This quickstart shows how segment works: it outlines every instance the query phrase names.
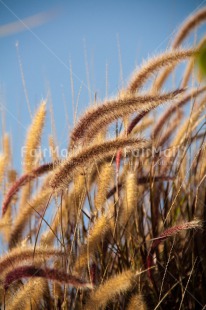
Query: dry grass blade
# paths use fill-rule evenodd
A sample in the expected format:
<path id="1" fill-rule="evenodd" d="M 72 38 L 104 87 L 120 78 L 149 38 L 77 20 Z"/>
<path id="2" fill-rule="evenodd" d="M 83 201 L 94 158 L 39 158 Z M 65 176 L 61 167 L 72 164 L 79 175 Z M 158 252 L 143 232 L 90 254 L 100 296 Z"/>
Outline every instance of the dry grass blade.
<path id="1" fill-rule="evenodd" d="M 8 191 L 3 201 L 2 208 L 2 215 L 4 215 L 14 195 L 19 191 L 21 187 L 25 185 L 29 182 L 42 175 L 43 174 L 48 172 L 52 170 L 54 167 L 56 163 L 48 163 L 42 165 L 37 168 L 34 169 L 29 173 L 24 174 L 12 184 L 11 188 Z"/>
<path id="2" fill-rule="evenodd" d="M 47 291 L 47 283 L 41 279 L 33 279 L 33 278 L 28 281 L 26 285 L 22 286 L 15 295 L 15 299 L 13 295 L 9 298 L 7 298 L 4 306 L 5 306 L 7 310 L 16 310 L 29 309 L 32 304 L 32 309 L 33 309 L 37 310 L 41 305 L 41 300 L 39 300 L 39 297 Z"/>
<path id="3" fill-rule="evenodd" d="M 23 210 L 18 214 L 14 222 L 11 231 L 10 229 L 9 242 L 9 246 L 12 247 L 17 246 L 21 238 L 22 233 L 24 229 L 32 215 L 38 212 L 42 212 L 43 209 L 49 198 L 51 194 L 51 190 L 49 187 L 45 188 L 45 186 L 48 182 L 47 181 L 40 190 L 36 195 L 36 196 L 26 203 Z"/>
<path id="4" fill-rule="evenodd" d="M 82 246 L 82 248 L 80 248 L 80 254 L 78 258 L 75 263 L 75 271 L 79 273 L 80 272 L 90 263 L 90 259 L 95 257 L 94 256 L 95 252 L 102 241 L 107 237 L 109 233 L 111 233 L 114 226 L 114 222 L 112 216 L 106 215 L 102 215 L 95 223 L 90 232 L 86 241 L 86 245 Z"/>
<path id="5" fill-rule="evenodd" d="M 96 160 L 102 160 L 107 157 L 113 155 L 118 149 L 122 148 L 126 148 L 129 150 L 136 148 L 143 148 L 149 146 L 148 141 L 141 139 L 124 138 L 120 138 L 112 141 L 107 141 L 103 143 L 90 146 L 80 151 L 75 155 L 69 156 L 54 172 L 51 178 L 50 183 L 51 188 L 55 190 L 59 188 L 65 188 L 68 184 L 68 182 L 72 180 L 73 175 L 78 168 L 85 167 L 89 165 Z"/>
<path id="6" fill-rule="evenodd" d="M 112 164 L 106 164 L 101 167 L 101 168 L 97 182 L 97 193 L 96 193 L 94 201 L 96 210 L 98 211 L 99 210 L 103 211 L 103 207 L 106 200 L 107 192 L 111 184 L 111 181 L 114 180 L 114 168 Z"/>
<path id="7" fill-rule="evenodd" d="M 6 255 L 2 256 L 0 260 L 0 277 L 1 277 L 5 274 L 8 269 L 12 269 L 16 266 L 23 263 L 21 262 L 24 261 L 30 261 L 32 262 L 34 258 L 33 255 L 33 247 L 22 248 L 19 247 L 9 251 Z M 61 258 L 65 257 L 65 255 L 61 250 L 49 247 L 48 248 L 42 247 L 37 247 L 35 253 L 35 258 L 42 259 L 42 261 L 44 261 L 50 258 L 55 258 L 59 257 Z"/>
<path id="8" fill-rule="evenodd" d="M 199 10 L 194 14 L 193 14 L 185 21 L 180 29 L 177 34 L 172 44 L 173 49 L 174 48 L 177 48 L 182 42 L 189 34 L 192 30 L 206 20 L 206 8 L 203 8 Z"/>
<path id="9" fill-rule="evenodd" d="M 118 100 L 108 101 L 100 105 L 90 108 L 79 121 L 73 131 L 71 135 L 71 140 L 74 145 L 78 143 L 78 140 L 85 138 L 88 141 L 96 136 L 99 131 L 102 130 L 112 122 L 116 120 L 121 117 L 124 117 L 138 111 L 141 112 L 145 111 L 149 111 L 154 108 L 161 104 L 169 101 L 174 99 L 178 95 L 182 93 L 185 89 L 179 89 L 165 94 L 157 95 L 150 95 L 134 96 L 129 95 L 121 99 L 121 96 Z"/>
<path id="10" fill-rule="evenodd" d="M 158 238 L 155 238 L 154 242 L 153 240 L 152 248 L 156 248 L 161 242 L 169 237 L 173 236 L 180 232 L 184 230 L 195 229 L 199 229 L 203 226 L 202 225 L 201 221 L 197 220 L 192 220 L 194 221 L 184 223 L 170 228 L 166 230 L 162 233 L 160 234 Z"/>
<path id="11" fill-rule="evenodd" d="M 198 108 L 197 106 L 197 111 L 194 110 L 194 113 L 191 114 L 189 119 L 186 120 L 179 129 L 179 131 L 176 137 L 174 137 L 174 139 L 172 143 L 172 146 L 175 147 L 179 146 L 179 145 L 184 143 L 186 139 L 187 139 L 191 136 L 194 129 L 198 127 L 198 126 L 205 118 L 204 114 L 202 118 L 200 117 L 204 111 L 206 106 L 206 101 L 204 97 L 199 104 Z"/>
<path id="12" fill-rule="evenodd" d="M 135 294 L 137 295 L 134 295 L 131 299 L 127 308 L 127 310 L 132 310 L 136 309 L 141 310 L 147 310 L 147 308 L 143 299 L 143 297 L 139 294 Z"/>
<path id="13" fill-rule="evenodd" d="M 11 271 L 7 273 L 4 282 L 4 288 L 6 291 L 13 282 L 23 278 L 37 278 L 35 277 L 43 278 L 72 286 L 82 288 L 87 288 L 91 289 L 92 285 L 89 283 L 77 277 L 58 270 L 49 268 L 44 268 L 44 269 L 30 265 L 26 265 L 15 268 Z"/>
<path id="14" fill-rule="evenodd" d="M 113 300 L 113 299 L 119 295 L 128 291 L 135 283 L 135 277 L 136 279 L 135 273 L 129 270 L 127 270 L 105 281 L 105 283 L 101 284 L 97 289 L 90 294 L 90 297 L 87 303 L 86 302 L 85 310 L 92 310 L 105 309 L 106 306 L 108 302 Z"/>
<path id="15" fill-rule="evenodd" d="M 199 229 L 202 228 L 202 222 L 199 220 L 194 220 L 190 222 L 186 222 L 182 224 L 174 226 L 170 228 L 165 230 L 164 232 L 160 234 L 158 238 L 153 239 L 153 240 L 150 251 L 147 258 L 147 266 L 148 270 L 153 264 L 153 255 L 156 248 L 161 242 L 167 239 L 172 236 L 174 236 L 179 233 L 185 230 L 195 229 Z M 151 271 L 149 270 L 149 276 L 151 275 Z"/>
<path id="16" fill-rule="evenodd" d="M 164 67 L 171 65 L 175 65 L 182 61 L 183 60 L 185 60 L 189 58 L 195 54 L 195 50 L 177 50 L 173 51 L 170 51 L 157 56 L 155 58 L 151 59 L 136 72 L 130 82 L 126 90 L 130 93 L 134 93 L 141 89 L 144 84 L 148 78 L 152 76 L 157 70 L 159 70 Z"/>
<path id="17" fill-rule="evenodd" d="M 125 225 L 130 218 L 130 217 L 134 209 L 136 208 L 138 199 L 137 182 L 137 178 L 135 173 L 130 171 L 126 177 L 126 178 L 124 186 L 125 187 L 124 194 L 124 201 L 122 210 L 120 212 L 120 218 L 119 220 L 121 224 Z"/>
<path id="18" fill-rule="evenodd" d="M 0 186 L 4 178 L 4 174 L 6 169 L 6 158 L 5 156 L 1 154 L 0 157 Z"/>
<path id="19" fill-rule="evenodd" d="M 25 172 L 30 172 L 35 167 L 36 163 L 36 155 L 35 151 L 37 150 L 39 145 L 45 120 L 46 112 L 46 102 L 42 101 L 33 119 L 33 121 L 29 130 L 28 131 L 24 149 L 24 157 L 23 168 Z"/>
<path id="20" fill-rule="evenodd" d="M 204 8 L 198 11 L 189 18 L 186 21 L 180 29 L 175 38 L 172 44 L 172 47 L 174 50 L 178 48 L 182 42 L 194 28 L 195 27 L 197 26 L 206 19 L 206 9 Z M 162 86 L 164 82 L 170 73 L 174 68 L 173 66 L 169 66 L 169 67 L 163 70 L 158 77 L 155 82 L 153 86 L 154 91 L 155 90 L 159 90 Z"/>
<path id="21" fill-rule="evenodd" d="M 161 130 L 165 123 L 168 119 L 171 116 L 187 103 L 189 100 L 197 98 L 200 95 L 204 92 L 206 91 L 206 87 L 205 86 L 198 89 L 193 89 L 187 94 L 186 94 L 180 99 L 172 106 L 167 109 L 160 118 L 156 124 L 153 130 L 153 137 L 156 137 Z"/>

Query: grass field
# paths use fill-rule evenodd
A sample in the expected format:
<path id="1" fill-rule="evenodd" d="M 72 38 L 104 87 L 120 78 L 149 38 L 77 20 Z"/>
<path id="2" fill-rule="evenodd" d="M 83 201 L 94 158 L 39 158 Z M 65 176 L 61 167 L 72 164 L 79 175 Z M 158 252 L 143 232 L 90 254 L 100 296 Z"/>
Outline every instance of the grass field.
<path id="1" fill-rule="evenodd" d="M 22 171 L 20 176 L 12 165 L 11 139 L 16 139 L 5 132 L 2 138 L 2 153 L 0 157 L 0 178 L 3 201 L 0 228 L 3 246 L 7 253 L 0 257 L 0 301 L 2 309 L 86 309 L 128 309 L 206 309 L 206 187 L 206 151 L 205 100 L 206 37 L 192 46 L 184 45 L 184 40 L 206 20 L 206 7 L 187 19 L 175 35 L 168 50 L 146 61 L 132 73 L 130 81 L 113 98 L 106 98 L 101 102 L 94 102 L 79 119 L 69 134 L 69 144 L 66 150 L 67 156 L 61 157 L 53 137 L 48 137 L 48 150 L 52 161 L 44 164 L 42 160 L 45 149 L 40 151 L 44 125 L 48 110 L 47 99 L 41 102 L 28 129 L 25 145 L 14 151 L 22 155 Z M 174 75 L 178 75 L 178 83 L 174 82 Z"/>

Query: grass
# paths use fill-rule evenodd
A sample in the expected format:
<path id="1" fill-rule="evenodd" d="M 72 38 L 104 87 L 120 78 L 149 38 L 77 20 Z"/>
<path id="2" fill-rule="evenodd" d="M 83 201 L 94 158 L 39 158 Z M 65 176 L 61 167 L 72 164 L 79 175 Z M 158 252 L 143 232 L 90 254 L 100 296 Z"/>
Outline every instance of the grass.
<path id="1" fill-rule="evenodd" d="M 149 60 L 134 71 L 128 85 L 114 97 L 91 106 L 80 118 L 71 132 L 67 158 L 63 159 L 53 152 L 53 161 L 43 165 L 37 151 L 40 144 L 46 116 L 46 101 L 42 102 L 33 119 L 25 142 L 22 175 L 18 176 L 11 163 L 10 137 L 5 134 L 2 138 L 3 149 L 0 159 L 0 179 L 3 198 L 0 231 L 4 239 L 4 247 L 8 249 L 7 254 L 0 257 L 0 301 L 2 309 L 152 309 L 206 309 L 206 248 L 205 244 L 206 230 L 206 180 L 205 108 L 206 104 L 205 93 L 206 89 L 204 77 L 205 39 L 188 49 L 184 47 L 184 41 L 190 32 L 206 19 L 206 10 L 204 7 L 187 20 L 176 35 L 168 51 Z M 163 92 L 162 87 L 177 65 L 186 62 L 179 86 L 170 83 Z M 162 104 L 167 105 L 160 116 L 152 112 Z M 49 221 L 45 215 L 55 209 L 55 216 Z M 112 132 L 110 124 L 116 124 L 116 134 L 111 138 Z M 50 139 L 50 146 L 55 150 L 54 141 Z M 201 71 L 201 80 L 197 71 Z M 148 85 L 148 80 L 152 80 L 152 84 Z"/>

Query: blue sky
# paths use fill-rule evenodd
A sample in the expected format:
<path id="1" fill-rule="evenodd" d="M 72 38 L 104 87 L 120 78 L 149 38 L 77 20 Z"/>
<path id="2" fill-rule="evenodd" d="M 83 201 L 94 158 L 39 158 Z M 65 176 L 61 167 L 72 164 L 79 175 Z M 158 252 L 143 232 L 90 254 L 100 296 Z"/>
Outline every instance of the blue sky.
<path id="1" fill-rule="evenodd" d="M 121 58 L 124 83 L 126 83 L 136 65 L 140 64 L 145 59 L 165 50 L 178 27 L 192 12 L 205 5 L 206 1 L 192 0 L 155 0 L 145 1 L 141 0 L 115 1 L 93 1 L 89 0 L 85 1 L 47 0 L 24 1 L 0 0 L 0 33 L 2 25 L 19 21 L 22 26 L 21 21 L 36 14 L 42 13 L 49 17 L 47 21 L 37 27 L 29 29 L 25 26 L 23 31 L 0 37 L 0 96 L 1 108 L 4 112 L 6 131 L 11 134 L 14 157 L 14 164 L 19 168 L 20 148 L 25 139 L 26 132 L 31 120 L 24 93 L 21 76 L 16 44 L 18 41 L 18 48 L 26 83 L 32 114 L 33 114 L 41 99 L 46 97 L 49 89 L 51 94 L 58 141 L 62 147 L 66 146 L 68 139 L 68 124 L 73 127 L 73 120 L 72 99 L 70 83 L 70 62 L 72 66 L 72 71 L 74 86 L 74 99 L 75 105 L 79 97 L 79 115 L 84 111 L 96 94 L 98 99 L 104 99 L 106 94 L 106 70 L 108 78 L 108 95 L 113 95 L 117 93 L 121 86 L 119 53 Z M 48 114 L 46 127 L 44 134 L 44 144 L 51 131 L 50 118 Z M 205 30 L 205 27 L 201 27 L 198 34 Z M 194 35 L 189 38 L 194 40 Z"/>

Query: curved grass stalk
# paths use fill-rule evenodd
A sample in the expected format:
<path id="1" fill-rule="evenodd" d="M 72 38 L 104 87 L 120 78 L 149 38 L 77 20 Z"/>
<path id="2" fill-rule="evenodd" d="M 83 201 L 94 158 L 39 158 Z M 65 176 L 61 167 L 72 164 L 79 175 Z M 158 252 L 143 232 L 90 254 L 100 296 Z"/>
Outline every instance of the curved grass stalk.
<path id="1" fill-rule="evenodd" d="M 26 204 L 22 210 L 18 213 L 17 217 L 14 222 L 10 232 L 9 241 L 10 248 L 11 247 L 16 246 L 20 240 L 23 231 L 29 220 L 34 213 L 35 215 L 35 211 L 40 212 L 42 211 L 49 198 L 51 194 L 51 190 L 48 186 L 48 179 L 51 177 L 49 176 L 45 181 L 42 187 L 36 195 L 28 202 Z"/>
<path id="2" fill-rule="evenodd" d="M 149 111 L 163 103 L 173 100 L 175 97 L 184 91 L 184 89 L 179 89 L 165 94 L 157 95 L 145 95 L 139 96 L 129 95 L 125 98 L 111 101 L 108 101 L 98 106 L 92 107 L 88 110 L 80 120 L 76 126 L 71 134 L 71 140 L 74 145 L 77 141 L 84 138 L 88 141 L 94 138 L 99 132 L 107 127 L 111 123 L 119 118 L 128 116 L 133 113 L 138 111 L 141 112 Z"/>
<path id="3" fill-rule="evenodd" d="M 206 91 L 206 87 L 205 86 L 198 89 L 193 89 L 187 94 L 183 95 L 183 97 L 176 102 L 175 103 L 175 104 L 167 109 L 159 119 L 155 126 L 154 125 L 153 134 L 152 132 L 153 137 L 157 137 L 157 136 L 168 119 L 172 115 L 185 105 L 189 100 L 195 99 L 200 95 Z"/>
<path id="4" fill-rule="evenodd" d="M 55 217 L 47 231 L 44 232 L 41 239 L 41 243 L 47 245 L 51 245 L 56 237 L 54 233 L 56 233 L 60 227 L 61 221 L 63 225 L 67 226 L 68 222 L 73 224 L 77 222 L 79 212 L 83 207 L 86 197 L 87 192 L 85 186 L 85 182 L 86 178 L 87 180 L 88 191 L 95 180 L 95 176 L 96 172 L 94 168 L 90 173 L 83 175 L 78 175 L 73 181 L 73 187 L 71 191 L 68 195 L 66 193 L 62 202 L 62 206 L 59 207 L 56 213 Z"/>
<path id="5" fill-rule="evenodd" d="M 21 187 L 25 185 L 29 182 L 42 175 L 43 174 L 48 172 L 51 171 L 54 167 L 56 163 L 54 162 L 55 163 L 50 163 L 44 164 L 34 169 L 29 173 L 24 174 L 14 182 L 8 191 L 5 197 L 4 198 L 2 206 L 2 215 L 4 215 L 9 205 L 12 200 L 13 196 L 21 189 Z"/>
<path id="6" fill-rule="evenodd" d="M 186 222 L 184 223 L 167 229 L 159 235 L 159 237 L 151 240 L 153 240 L 150 251 L 147 258 L 147 265 L 149 277 L 151 274 L 151 270 L 149 269 L 153 264 L 153 255 L 157 246 L 163 241 L 164 241 L 170 237 L 175 235 L 185 230 L 195 229 L 199 229 L 202 228 L 202 224 L 200 220 L 192 220 L 194 221 Z"/>
<path id="7" fill-rule="evenodd" d="M 42 301 L 41 299 L 46 291 L 48 286 L 46 282 L 41 279 L 30 279 L 29 281 L 16 292 L 15 296 L 11 295 L 11 297 L 6 299 L 6 301 L 5 306 L 7 310 L 16 310 L 29 309 L 32 305 L 32 309 L 37 310 L 41 305 Z"/>
<path id="8" fill-rule="evenodd" d="M 179 145 L 179 144 L 183 144 L 185 140 L 192 132 L 197 126 L 199 123 L 199 118 L 204 110 L 206 105 L 206 101 L 204 98 L 200 103 L 198 107 L 198 110 L 192 114 L 188 120 L 186 120 L 179 130 L 178 134 L 174 139 L 172 143 L 172 146 L 175 147 Z M 204 120 L 204 117 L 203 118 Z"/>
<path id="9" fill-rule="evenodd" d="M 175 38 L 171 46 L 174 50 L 180 46 L 183 41 L 193 29 L 205 20 L 206 20 L 206 9 L 204 8 L 198 11 L 187 20 L 186 21 L 180 29 Z M 174 68 L 173 66 L 169 66 L 160 73 L 155 82 L 153 86 L 153 90 L 160 90 L 163 84 L 167 78 L 168 76 Z"/>
<path id="10" fill-rule="evenodd" d="M 35 266 L 29 265 L 25 265 L 16 268 L 9 272 L 7 274 L 4 281 L 4 289 L 8 291 L 9 287 L 13 282 L 23 278 L 44 278 L 48 280 L 56 281 L 60 283 L 69 285 L 80 288 L 87 288 L 91 289 L 92 285 L 89 283 L 77 277 L 58 270 L 57 269 L 47 268 L 40 268 Z"/>
<path id="11" fill-rule="evenodd" d="M 189 62 L 187 66 L 184 74 L 182 79 L 181 86 L 181 87 L 185 88 L 186 87 L 188 83 L 193 70 L 195 65 L 195 60 L 193 57 Z M 198 45 L 197 50 L 200 50 L 205 46 L 206 42 L 206 37 L 204 37 L 200 42 Z"/>
<path id="12" fill-rule="evenodd" d="M 132 310 L 136 309 L 141 310 L 147 310 L 147 308 L 144 301 L 142 296 L 139 294 L 135 294 L 137 295 L 132 296 L 130 300 L 129 304 L 127 308 L 127 310 Z"/>
<path id="13" fill-rule="evenodd" d="M 64 254 L 61 250 L 50 247 L 37 247 L 35 251 L 35 257 L 34 254 L 34 250 L 32 246 L 28 246 L 25 248 L 20 248 L 22 247 L 15 248 L 11 250 L 5 255 L 1 257 L 0 262 L 0 278 L 2 279 L 7 271 L 14 268 L 21 264 L 22 264 L 23 261 L 28 262 L 26 263 L 31 262 L 35 259 L 40 260 L 42 260 L 42 263 L 51 258 L 57 258 L 57 257 L 61 258 L 65 257 L 65 252 Z"/>
<path id="14" fill-rule="evenodd" d="M 109 141 L 99 144 L 90 146 L 80 151 L 75 155 L 70 156 L 56 169 L 51 177 L 50 183 L 51 189 L 55 190 L 66 187 L 68 183 L 72 178 L 78 168 L 87 167 L 92 164 L 96 160 L 103 160 L 109 156 L 111 156 L 120 148 L 126 148 L 129 150 L 136 148 L 141 148 L 148 147 L 148 141 L 142 139 L 122 138 L 117 139 Z"/>
<path id="15" fill-rule="evenodd" d="M 140 124 L 136 125 L 132 131 L 132 134 L 133 136 L 137 134 L 141 133 L 145 130 L 147 129 L 154 124 L 154 120 L 153 119 L 148 117 L 149 118 L 146 118 L 143 120 L 142 121 Z"/>
<path id="16" fill-rule="evenodd" d="M 116 297 L 121 294 L 125 293 L 132 288 L 133 285 L 135 284 L 136 276 L 134 272 L 130 270 L 127 270 L 107 280 L 91 293 L 89 299 L 86 304 L 85 309 L 86 310 L 92 310 L 105 309 L 108 302 L 111 302 Z"/>
<path id="17" fill-rule="evenodd" d="M 199 10 L 194 14 L 193 14 L 184 22 L 182 26 L 179 30 L 173 41 L 172 46 L 174 49 L 178 47 L 189 34 L 192 30 L 206 20 L 206 8 L 203 8 Z"/>
<path id="18" fill-rule="evenodd" d="M 88 236 L 86 245 L 83 245 L 80 249 L 80 254 L 78 258 L 75 263 L 74 270 L 79 273 L 82 272 L 83 269 L 89 265 L 90 260 L 94 258 L 94 254 L 95 252 L 98 248 L 101 242 L 102 241 L 108 236 L 109 232 L 111 233 L 114 226 L 113 218 L 109 215 L 104 215 L 104 214 L 99 218 L 97 219 Z"/>
<path id="19" fill-rule="evenodd" d="M 139 91 L 147 80 L 150 77 L 157 71 L 161 69 L 170 65 L 175 65 L 186 59 L 190 58 L 190 57 L 195 55 L 195 50 L 190 49 L 192 50 L 178 50 L 166 52 L 148 60 L 141 68 L 134 73 L 132 78 L 126 90 L 130 93 L 134 93 Z"/>

